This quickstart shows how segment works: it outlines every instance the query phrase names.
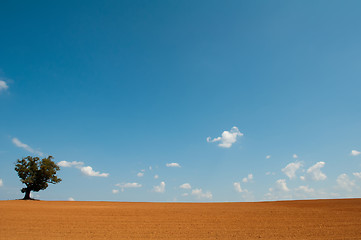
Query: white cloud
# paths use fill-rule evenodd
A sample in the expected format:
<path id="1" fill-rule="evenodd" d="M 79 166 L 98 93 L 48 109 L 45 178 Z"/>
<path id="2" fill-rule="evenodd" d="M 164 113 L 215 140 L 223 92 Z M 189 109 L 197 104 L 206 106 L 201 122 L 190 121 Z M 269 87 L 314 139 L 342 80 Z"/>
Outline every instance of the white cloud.
<path id="1" fill-rule="evenodd" d="M 253 178 L 253 174 L 248 174 L 248 176 L 243 178 L 242 181 L 242 182 L 246 183 L 252 180 Z"/>
<path id="2" fill-rule="evenodd" d="M 356 150 L 352 150 L 351 153 L 352 156 L 356 156 L 361 154 L 361 152 Z"/>
<path id="3" fill-rule="evenodd" d="M 142 187 L 142 185 L 138 183 L 134 182 L 132 183 L 119 183 L 114 186 L 116 186 L 122 189 L 121 190 L 123 193 L 124 191 L 124 189 L 127 188 L 138 188 Z"/>
<path id="4" fill-rule="evenodd" d="M 276 190 L 287 192 L 290 191 L 287 186 L 286 181 L 285 179 L 280 179 L 276 181 Z"/>
<path id="5" fill-rule="evenodd" d="M 144 175 L 144 173 L 142 172 L 140 172 L 138 173 L 137 174 L 138 177 L 143 177 Z"/>
<path id="6" fill-rule="evenodd" d="M 244 135 L 244 134 L 240 132 L 238 128 L 234 126 L 230 131 L 225 131 L 223 132 L 221 137 L 218 137 L 213 139 L 210 137 L 207 138 L 207 142 L 221 142 L 217 145 L 220 147 L 226 148 L 230 148 L 234 142 L 235 143 L 237 141 L 237 137 L 240 137 Z"/>
<path id="7" fill-rule="evenodd" d="M 73 166 L 75 167 L 84 165 L 84 163 L 83 162 L 73 161 L 72 162 L 66 161 L 61 161 L 57 163 L 58 166 L 63 167 L 73 167 Z"/>
<path id="8" fill-rule="evenodd" d="M 155 186 L 153 187 L 153 191 L 160 193 L 164 193 L 165 191 L 165 184 L 166 186 L 165 182 L 162 181 L 160 184 L 161 185 Z"/>
<path id="9" fill-rule="evenodd" d="M 305 176 L 300 176 L 300 178 L 303 182 L 305 180 Z"/>
<path id="10" fill-rule="evenodd" d="M 299 191 L 310 194 L 310 193 L 314 193 L 316 191 L 312 188 L 307 187 L 309 186 L 298 186 L 300 187 L 296 188 L 296 191 Z"/>
<path id="11" fill-rule="evenodd" d="M 23 143 L 18 139 L 14 137 L 15 138 L 12 138 L 13 145 L 14 143 L 17 147 L 22 148 L 31 153 L 38 154 L 39 156 L 43 156 L 45 154 L 41 153 L 43 152 L 37 151 L 33 149 L 28 145 L 24 143 Z"/>
<path id="12" fill-rule="evenodd" d="M 9 88 L 6 82 L 2 80 L 0 80 L 0 92 L 3 91 L 7 90 Z"/>
<path id="13" fill-rule="evenodd" d="M 158 179 L 159 177 L 160 176 L 156 174 L 155 176 L 154 174 L 154 179 Z"/>
<path id="14" fill-rule="evenodd" d="M 75 201 L 75 199 L 71 197 L 70 198 L 69 196 L 68 201 Z"/>
<path id="15" fill-rule="evenodd" d="M 233 184 L 234 188 L 236 191 L 241 193 L 246 191 L 248 190 L 243 190 L 241 186 L 240 182 L 234 182 Z"/>
<path id="16" fill-rule="evenodd" d="M 264 174 L 266 175 L 275 175 L 275 172 L 271 172 L 269 171 Z"/>
<path id="17" fill-rule="evenodd" d="M 195 189 L 193 190 L 192 191 L 192 195 L 196 196 L 199 199 L 203 198 L 212 199 L 212 197 L 213 197 L 211 192 L 208 191 L 204 193 L 202 189 Z"/>
<path id="18" fill-rule="evenodd" d="M 361 172 L 356 172 L 352 174 L 354 175 L 354 176 L 361 179 Z"/>
<path id="19" fill-rule="evenodd" d="M 179 186 L 179 187 L 183 189 L 191 189 L 191 185 L 189 183 L 185 183 Z"/>
<path id="20" fill-rule="evenodd" d="M 317 162 L 316 164 L 312 166 L 307 170 L 307 174 L 309 174 L 312 179 L 317 181 L 322 180 L 324 180 L 328 177 L 320 170 L 325 166 L 325 162 Z"/>
<path id="21" fill-rule="evenodd" d="M 298 158 L 298 155 L 297 154 L 293 154 L 293 158 L 296 159 Z"/>
<path id="22" fill-rule="evenodd" d="M 352 189 L 355 185 L 355 181 L 350 180 L 347 174 L 343 174 L 339 175 L 336 181 L 337 181 L 338 186 L 342 189 L 343 189 L 347 191 L 352 191 Z"/>
<path id="23" fill-rule="evenodd" d="M 190 195 L 187 193 L 183 193 L 182 196 L 184 197 Z"/>
<path id="24" fill-rule="evenodd" d="M 289 163 L 286 167 L 281 170 L 284 174 L 288 176 L 290 180 L 291 179 L 296 178 L 296 171 L 302 167 L 302 163 L 300 162 L 291 162 L 293 163 Z"/>
<path id="25" fill-rule="evenodd" d="M 266 158 L 266 159 L 270 159 L 271 157 L 271 155 L 267 155 Z"/>
<path id="26" fill-rule="evenodd" d="M 169 167 L 181 167 L 179 163 L 167 163 L 166 166 Z"/>
<path id="27" fill-rule="evenodd" d="M 0 179 L 0 187 L 4 186 L 3 185 L 3 181 L 4 180 Z"/>
<path id="28" fill-rule="evenodd" d="M 92 167 L 90 166 L 84 166 L 86 167 L 81 167 L 80 169 L 83 174 L 88 176 L 101 177 L 108 177 L 109 175 L 109 173 L 102 173 L 94 171 Z"/>
<path id="29" fill-rule="evenodd" d="M 115 194 L 119 193 L 119 190 L 115 189 L 114 190 L 113 188 L 112 193 Z"/>

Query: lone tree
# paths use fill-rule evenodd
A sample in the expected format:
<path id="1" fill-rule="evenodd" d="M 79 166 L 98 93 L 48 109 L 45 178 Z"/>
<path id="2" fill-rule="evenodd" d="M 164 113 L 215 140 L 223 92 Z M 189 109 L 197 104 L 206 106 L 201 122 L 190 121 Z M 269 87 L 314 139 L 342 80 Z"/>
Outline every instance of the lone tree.
<path id="1" fill-rule="evenodd" d="M 49 183 L 55 184 L 60 182 L 62 180 L 56 176 L 56 172 L 61 168 L 52 161 L 53 157 L 48 155 L 48 158 L 44 158 L 41 160 L 37 157 L 28 156 L 22 159 L 18 159 L 16 163 L 15 168 L 22 183 L 26 185 L 26 187 L 21 189 L 21 193 L 25 193 L 24 200 L 30 199 L 30 192 L 32 191 L 37 192 L 43 190 L 47 188 Z"/>

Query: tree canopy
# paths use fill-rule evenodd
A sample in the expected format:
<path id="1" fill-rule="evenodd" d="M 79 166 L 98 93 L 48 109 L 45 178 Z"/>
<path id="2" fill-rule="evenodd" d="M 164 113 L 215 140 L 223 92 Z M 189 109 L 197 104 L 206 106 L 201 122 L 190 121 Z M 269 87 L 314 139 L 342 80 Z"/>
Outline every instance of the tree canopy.
<path id="1" fill-rule="evenodd" d="M 17 160 L 15 167 L 15 171 L 17 171 L 19 177 L 22 183 L 26 185 L 26 187 L 22 188 L 20 192 L 25 193 L 24 199 L 30 199 L 30 192 L 32 191 L 37 192 L 45 189 L 48 187 L 48 183 L 55 184 L 61 182 L 61 179 L 56 176 L 57 171 L 61 169 L 59 167 L 53 160 L 52 162 L 53 157 L 49 156 L 40 160 L 40 157 L 33 157 L 30 156 Z"/>

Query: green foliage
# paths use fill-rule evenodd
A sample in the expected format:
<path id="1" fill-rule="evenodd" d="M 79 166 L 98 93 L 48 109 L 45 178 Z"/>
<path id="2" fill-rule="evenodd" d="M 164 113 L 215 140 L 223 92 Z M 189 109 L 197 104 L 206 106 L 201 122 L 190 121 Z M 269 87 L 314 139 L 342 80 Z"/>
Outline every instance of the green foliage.
<path id="1" fill-rule="evenodd" d="M 49 183 L 55 184 L 60 182 L 62 180 L 56 176 L 56 172 L 61 169 L 52 161 L 53 157 L 49 156 L 48 158 L 44 158 L 41 160 L 37 157 L 28 156 L 22 159 L 18 159 L 15 166 L 15 171 L 17 171 L 19 177 L 22 183 L 27 186 L 20 191 L 24 193 L 28 193 L 24 198 L 25 200 L 31 191 L 39 192 L 37 191 L 43 190 L 47 188 Z"/>

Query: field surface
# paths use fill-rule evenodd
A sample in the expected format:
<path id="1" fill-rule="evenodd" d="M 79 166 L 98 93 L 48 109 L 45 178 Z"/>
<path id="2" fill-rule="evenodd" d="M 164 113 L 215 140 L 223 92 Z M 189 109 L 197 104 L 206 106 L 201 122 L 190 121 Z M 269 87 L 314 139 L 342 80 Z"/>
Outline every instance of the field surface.
<path id="1" fill-rule="evenodd" d="M 361 199 L 343 199 L 339 200 L 322 200 L 244 203 L 132 203 L 110 202 L 71 202 L 49 201 L 0 201 L 0 239 L 319 239 L 361 239 Z"/>

